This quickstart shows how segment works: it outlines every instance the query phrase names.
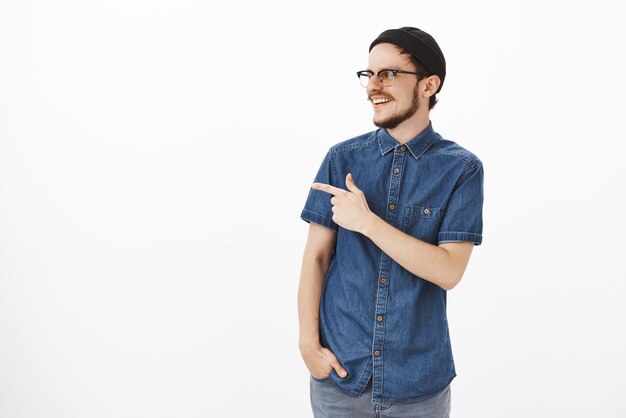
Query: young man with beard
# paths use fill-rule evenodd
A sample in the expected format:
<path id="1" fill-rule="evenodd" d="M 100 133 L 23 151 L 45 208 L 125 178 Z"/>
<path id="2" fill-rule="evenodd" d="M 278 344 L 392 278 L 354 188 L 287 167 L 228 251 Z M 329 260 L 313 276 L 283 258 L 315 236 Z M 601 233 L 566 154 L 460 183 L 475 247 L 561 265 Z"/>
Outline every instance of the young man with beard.
<path id="1" fill-rule="evenodd" d="M 472 153 L 434 131 L 428 115 L 445 80 L 446 68 L 443 53 L 431 35 L 417 28 L 405 27 L 385 31 L 371 43 L 367 70 L 357 72 L 372 104 L 377 130 L 339 143 L 331 147 L 323 160 L 300 217 L 311 224 L 304 253 L 298 298 L 300 333 L 299 345 L 303 359 L 310 372 L 311 403 L 315 417 L 448 417 L 450 412 L 450 382 L 456 376 L 446 316 L 446 292 L 458 284 L 465 271 L 474 245 L 481 245 L 482 238 L 483 169 L 481 161 Z"/>

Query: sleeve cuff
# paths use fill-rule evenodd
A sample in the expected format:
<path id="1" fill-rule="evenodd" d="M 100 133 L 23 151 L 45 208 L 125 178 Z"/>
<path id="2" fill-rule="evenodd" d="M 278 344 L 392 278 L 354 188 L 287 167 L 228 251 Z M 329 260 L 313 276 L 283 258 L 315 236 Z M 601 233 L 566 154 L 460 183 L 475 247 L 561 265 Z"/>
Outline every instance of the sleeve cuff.
<path id="1" fill-rule="evenodd" d="M 339 227 L 331 219 L 308 209 L 304 209 L 300 215 L 301 219 L 307 222 L 313 222 L 324 226 L 337 231 Z"/>
<path id="2" fill-rule="evenodd" d="M 472 242 L 476 245 L 480 245 L 482 242 L 482 235 L 480 234 L 464 232 L 439 232 L 438 237 L 438 242 L 439 244 L 447 242 Z"/>

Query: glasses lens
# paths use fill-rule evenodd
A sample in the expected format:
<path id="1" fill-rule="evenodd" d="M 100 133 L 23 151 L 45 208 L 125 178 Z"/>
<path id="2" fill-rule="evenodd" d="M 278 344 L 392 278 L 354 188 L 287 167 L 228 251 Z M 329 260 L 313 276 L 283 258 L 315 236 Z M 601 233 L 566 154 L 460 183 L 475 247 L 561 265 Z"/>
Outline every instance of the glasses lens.
<path id="1" fill-rule="evenodd" d="M 390 86 L 394 79 L 394 75 L 392 71 L 388 70 L 384 70 L 384 71 L 379 72 L 379 76 L 382 84 L 384 85 L 382 86 Z"/>
<path id="2" fill-rule="evenodd" d="M 366 72 L 360 72 L 359 75 L 359 80 L 362 87 L 367 87 L 368 84 L 370 79 L 370 74 Z"/>

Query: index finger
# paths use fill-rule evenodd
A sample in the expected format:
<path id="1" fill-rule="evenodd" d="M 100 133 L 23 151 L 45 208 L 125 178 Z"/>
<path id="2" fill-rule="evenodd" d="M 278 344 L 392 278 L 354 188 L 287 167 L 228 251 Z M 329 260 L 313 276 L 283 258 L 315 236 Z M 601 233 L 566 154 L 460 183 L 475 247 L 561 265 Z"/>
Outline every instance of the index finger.
<path id="1" fill-rule="evenodd" d="M 337 195 L 346 192 L 345 190 L 335 187 L 334 186 L 322 183 L 313 183 L 311 187 L 314 189 L 323 191 L 332 195 Z"/>

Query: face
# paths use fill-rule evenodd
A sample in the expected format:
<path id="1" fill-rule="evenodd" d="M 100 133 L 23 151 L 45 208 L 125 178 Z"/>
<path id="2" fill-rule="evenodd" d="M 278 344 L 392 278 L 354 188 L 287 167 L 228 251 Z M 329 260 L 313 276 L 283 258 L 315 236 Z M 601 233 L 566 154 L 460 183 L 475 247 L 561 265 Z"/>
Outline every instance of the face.
<path id="1" fill-rule="evenodd" d="M 418 83 L 418 75 L 400 74 L 396 75 L 391 86 L 385 87 L 381 84 L 377 76 L 372 77 L 367 87 L 368 100 L 372 103 L 374 113 L 373 123 L 378 127 L 392 129 L 409 119 L 417 112 L 419 106 Z M 384 68 L 411 71 L 416 71 L 415 67 L 411 61 L 409 55 L 401 54 L 397 47 L 388 43 L 381 43 L 373 47 L 369 55 L 368 69 L 374 72 Z"/>

